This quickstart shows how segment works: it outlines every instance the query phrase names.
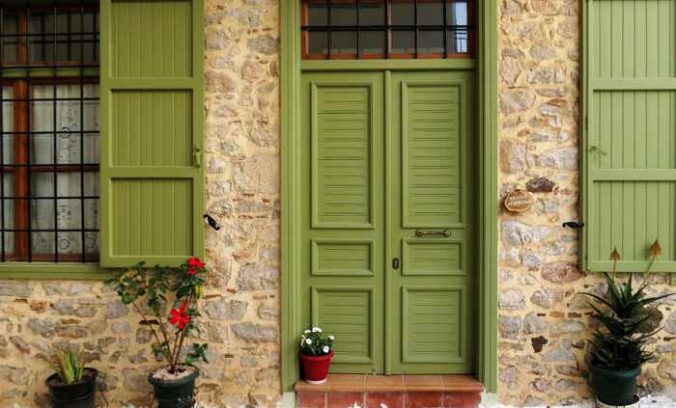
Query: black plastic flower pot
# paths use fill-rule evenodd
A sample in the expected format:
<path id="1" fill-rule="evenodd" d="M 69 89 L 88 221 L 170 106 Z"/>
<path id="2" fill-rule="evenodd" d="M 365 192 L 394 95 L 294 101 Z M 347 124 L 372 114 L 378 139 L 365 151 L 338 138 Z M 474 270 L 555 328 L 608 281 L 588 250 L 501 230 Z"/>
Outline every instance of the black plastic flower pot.
<path id="1" fill-rule="evenodd" d="M 95 398 L 96 380 L 98 373 L 97 369 L 89 368 L 85 368 L 81 381 L 70 384 L 64 384 L 56 373 L 52 375 L 45 381 L 49 388 L 53 408 L 95 408 Z"/>
<path id="2" fill-rule="evenodd" d="M 635 397 L 637 389 L 637 378 L 640 373 L 640 367 L 632 370 L 611 370 L 599 367 L 593 364 L 591 365 L 592 387 L 598 400 L 608 405 L 621 406 L 632 405 L 635 401 Z"/>
<path id="3" fill-rule="evenodd" d="M 158 404 L 158 408 L 191 408 L 195 406 L 195 381 L 199 374 L 199 370 L 195 367 L 190 367 L 195 369 L 187 375 L 177 379 L 162 379 L 154 377 L 155 373 L 152 374 L 147 378 L 154 388 L 154 396 Z"/>

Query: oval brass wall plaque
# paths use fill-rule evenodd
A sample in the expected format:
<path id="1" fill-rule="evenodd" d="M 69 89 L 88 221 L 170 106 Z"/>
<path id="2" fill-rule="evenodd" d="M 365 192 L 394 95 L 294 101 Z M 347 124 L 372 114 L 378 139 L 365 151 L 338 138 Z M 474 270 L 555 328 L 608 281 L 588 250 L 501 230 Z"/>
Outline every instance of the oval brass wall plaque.
<path id="1" fill-rule="evenodd" d="M 534 202 L 534 197 L 530 192 L 523 190 L 515 190 L 507 195 L 504 200 L 504 207 L 509 211 L 519 213 L 525 212 L 529 210 L 532 206 Z"/>

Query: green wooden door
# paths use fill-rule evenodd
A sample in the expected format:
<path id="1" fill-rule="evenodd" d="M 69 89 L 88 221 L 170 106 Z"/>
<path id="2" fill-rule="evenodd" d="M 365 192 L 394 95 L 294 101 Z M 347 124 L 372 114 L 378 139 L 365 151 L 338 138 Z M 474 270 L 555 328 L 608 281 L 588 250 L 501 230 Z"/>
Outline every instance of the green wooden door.
<path id="1" fill-rule="evenodd" d="M 472 371 L 471 345 L 474 337 L 470 318 L 472 293 L 469 248 L 471 215 L 468 211 L 469 148 L 468 143 L 471 75 L 466 73 L 389 73 L 383 72 L 335 73 L 304 73 L 302 79 L 302 159 L 300 165 L 303 175 L 301 240 L 303 266 L 301 310 L 305 324 L 318 325 L 338 338 L 332 372 L 371 373 L 463 373 Z M 417 229 L 434 234 L 416 238 Z"/>
<path id="2" fill-rule="evenodd" d="M 468 135 L 472 134 L 469 117 L 471 93 L 471 73 L 436 72 L 432 73 L 393 73 L 391 82 L 392 100 L 389 106 L 392 128 L 388 152 L 388 245 L 393 262 L 390 266 L 388 319 L 390 326 L 389 362 L 393 373 L 464 373 L 473 371 L 472 347 L 474 336 L 471 322 L 473 298 L 470 249 L 472 216 L 468 204 L 470 197 L 470 151 Z M 401 265 L 395 270 L 397 259 Z"/>

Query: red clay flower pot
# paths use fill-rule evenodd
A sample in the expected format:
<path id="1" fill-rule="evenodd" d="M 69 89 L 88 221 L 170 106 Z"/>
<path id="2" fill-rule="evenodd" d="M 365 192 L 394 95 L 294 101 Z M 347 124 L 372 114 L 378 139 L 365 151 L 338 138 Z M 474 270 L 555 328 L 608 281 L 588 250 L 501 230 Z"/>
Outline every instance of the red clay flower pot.
<path id="1" fill-rule="evenodd" d="M 312 384 L 321 384 L 327 381 L 329 369 L 334 352 L 332 349 L 329 354 L 322 356 L 311 356 L 300 354 L 300 359 L 305 381 Z"/>

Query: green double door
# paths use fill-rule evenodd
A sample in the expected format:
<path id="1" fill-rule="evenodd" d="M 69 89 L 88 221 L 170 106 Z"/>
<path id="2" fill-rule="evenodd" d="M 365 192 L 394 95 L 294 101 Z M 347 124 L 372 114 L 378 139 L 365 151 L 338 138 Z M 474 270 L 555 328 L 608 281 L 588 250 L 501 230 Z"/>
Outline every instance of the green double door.
<path id="1" fill-rule="evenodd" d="M 301 312 L 304 323 L 319 326 L 336 337 L 336 354 L 331 371 L 349 373 L 471 373 L 474 368 L 475 265 L 473 261 L 473 176 L 473 74 L 469 72 L 381 72 L 304 73 L 302 79 L 302 121 L 301 166 L 303 178 L 302 207 L 302 287 Z"/>

